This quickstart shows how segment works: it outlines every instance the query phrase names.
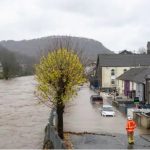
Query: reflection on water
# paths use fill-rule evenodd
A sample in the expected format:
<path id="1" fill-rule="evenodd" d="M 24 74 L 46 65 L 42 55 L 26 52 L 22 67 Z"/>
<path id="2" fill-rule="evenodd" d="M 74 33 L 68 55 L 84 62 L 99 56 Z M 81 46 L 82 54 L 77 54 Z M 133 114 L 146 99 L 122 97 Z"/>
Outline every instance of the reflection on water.
<path id="1" fill-rule="evenodd" d="M 23 77 L 12 79 L 7 81 L 3 80 L 0 80 L 0 148 L 9 148 L 14 149 L 25 148 L 23 149 L 30 148 L 37 148 L 35 149 L 42 148 L 42 147 L 44 135 L 44 129 L 48 119 L 49 113 L 49 108 L 43 105 L 38 105 L 38 101 L 34 95 L 35 85 L 35 81 L 33 76 L 29 76 L 27 77 Z"/>

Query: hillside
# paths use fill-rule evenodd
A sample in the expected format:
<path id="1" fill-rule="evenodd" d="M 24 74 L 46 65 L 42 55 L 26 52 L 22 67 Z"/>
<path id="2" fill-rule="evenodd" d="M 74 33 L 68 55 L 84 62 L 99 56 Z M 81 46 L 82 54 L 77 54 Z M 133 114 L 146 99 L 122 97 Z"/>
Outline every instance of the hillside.
<path id="1" fill-rule="evenodd" d="M 71 48 L 80 50 L 80 51 L 82 50 L 86 56 L 87 57 L 92 60 L 96 60 L 97 54 L 107 53 L 105 54 L 114 53 L 102 45 L 103 44 L 95 40 L 91 39 L 84 38 L 78 37 L 59 36 L 50 36 L 48 37 L 44 37 L 36 39 L 29 40 L 15 41 L 11 40 L 5 41 L 0 41 L 1 46 L 2 45 L 11 51 L 16 52 L 18 52 L 25 55 L 33 57 L 38 58 L 42 51 L 46 51 L 50 49 L 52 49 L 58 44 L 60 40 L 64 47 L 68 46 L 68 42 L 71 47 Z"/>

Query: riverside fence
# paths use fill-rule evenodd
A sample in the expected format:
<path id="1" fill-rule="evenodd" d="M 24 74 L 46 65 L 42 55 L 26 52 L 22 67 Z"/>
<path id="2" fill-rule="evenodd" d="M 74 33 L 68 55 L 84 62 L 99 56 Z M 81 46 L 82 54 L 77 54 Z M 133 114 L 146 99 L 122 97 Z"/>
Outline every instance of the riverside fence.
<path id="1" fill-rule="evenodd" d="M 51 111 L 50 118 L 49 117 L 49 122 L 46 127 L 45 130 L 45 135 L 43 148 L 46 149 L 66 149 L 65 143 L 64 142 L 58 135 L 57 128 L 56 130 L 57 124 L 57 119 L 56 110 L 54 107 Z"/>

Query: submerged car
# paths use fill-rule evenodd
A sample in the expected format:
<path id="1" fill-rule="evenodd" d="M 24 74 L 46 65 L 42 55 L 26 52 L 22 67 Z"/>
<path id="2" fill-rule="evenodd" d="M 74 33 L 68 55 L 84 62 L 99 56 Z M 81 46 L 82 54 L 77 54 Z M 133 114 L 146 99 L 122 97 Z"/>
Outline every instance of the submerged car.
<path id="1" fill-rule="evenodd" d="M 116 115 L 115 111 L 114 111 L 112 106 L 110 105 L 103 105 L 101 109 L 100 110 L 102 116 L 104 116 L 108 117 L 106 116 L 110 117 L 114 117 Z"/>
<path id="2" fill-rule="evenodd" d="M 93 103 L 97 103 L 102 104 L 103 102 L 103 97 L 99 95 L 92 95 L 90 98 L 91 102 Z"/>

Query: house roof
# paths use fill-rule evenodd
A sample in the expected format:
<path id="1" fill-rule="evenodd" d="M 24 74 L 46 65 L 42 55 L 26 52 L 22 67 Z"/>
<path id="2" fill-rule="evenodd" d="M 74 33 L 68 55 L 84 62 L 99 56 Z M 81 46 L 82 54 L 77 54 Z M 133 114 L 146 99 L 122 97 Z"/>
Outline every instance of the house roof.
<path id="1" fill-rule="evenodd" d="M 120 54 L 134 54 L 130 51 L 124 50 L 119 53 Z"/>
<path id="2" fill-rule="evenodd" d="M 146 75 L 150 75 L 150 68 L 146 67 L 143 67 L 139 68 L 133 68 L 128 71 L 127 71 L 123 74 L 118 77 L 117 79 L 120 80 L 127 80 L 139 83 L 145 83 L 145 77 Z"/>
<path id="3" fill-rule="evenodd" d="M 127 55 L 121 54 L 99 54 L 98 56 L 97 65 L 99 65 L 101 67 L 127 67 L 142 66 L 150 66 L 150 55 L 144 54 L 125 54 Z"/>

